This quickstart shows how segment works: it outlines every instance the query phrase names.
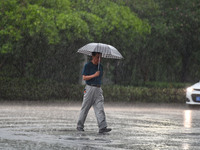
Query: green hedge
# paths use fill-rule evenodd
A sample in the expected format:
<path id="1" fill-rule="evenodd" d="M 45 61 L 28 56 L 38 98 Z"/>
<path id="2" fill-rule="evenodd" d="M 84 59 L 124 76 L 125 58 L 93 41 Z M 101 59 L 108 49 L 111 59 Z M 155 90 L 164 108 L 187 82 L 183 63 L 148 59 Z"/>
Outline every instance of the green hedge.
<path id="1" fill-rule="evenodd" d="M 153 102 L 158 103 L 156 102 L 163 103 L 184 103 L 185 101 L 185 93 L 183 88 L 154 88 L 140 87 L 136 87 L 126 86 L 128 87 L 122 86 L 107 86 L 105 87 L 104 88 L 104 95 L 106 100 L 111 101 L 117 101 L 136 102 Z"/>
<path id="2" fill-rule="evenodd" d="M 8 78 L 4 78 L 0 77 L 0 99 L 3 100 L 61 100 L 65 100 L 82 101 L 84 86 L 80 85 L 71 85 L 50 80 L 27 79 L 27 78 L 20 79 L 18 78 L 14 79 Z M 120 102 L 149 102 L 172 103 L 185 103 L 185 95 L 184 88 L 174 88 L 166 87 L 168 88 L 152 87 L 140 87 L 126 86 L 112 85 L 102 86 L 104 93 L 105 101 Z"/>
<path id="3" fill-rule="evenodd" d="M 6 78 L 0 78 L 0 99 L 7 100 L 43 100 L 62 99 L 71 99 L 75 100 L 78 99 L 82 99 L 81 92 L 82 86 L 65 84 L 50 80 L 45 80 L 25 78 L 21 79 L 17 78 L 16 79 Z"/>

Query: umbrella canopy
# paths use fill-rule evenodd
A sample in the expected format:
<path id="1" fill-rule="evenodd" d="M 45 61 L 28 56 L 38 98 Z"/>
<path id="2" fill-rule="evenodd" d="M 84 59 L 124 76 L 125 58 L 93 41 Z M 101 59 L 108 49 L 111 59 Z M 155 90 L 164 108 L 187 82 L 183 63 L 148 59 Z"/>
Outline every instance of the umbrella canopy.
<path id="1" fill-rule="evenodd" d="M 91 56 L 92 54 L 92 52 L 97 52 L 102 53 L 102 57 L 105 58 L 118 59 L 122 59 L 123 57 L 116 48 L 110 45 L 101 43 L 90 43 L 82 47 L 76 52 L 81 53 Z"/>

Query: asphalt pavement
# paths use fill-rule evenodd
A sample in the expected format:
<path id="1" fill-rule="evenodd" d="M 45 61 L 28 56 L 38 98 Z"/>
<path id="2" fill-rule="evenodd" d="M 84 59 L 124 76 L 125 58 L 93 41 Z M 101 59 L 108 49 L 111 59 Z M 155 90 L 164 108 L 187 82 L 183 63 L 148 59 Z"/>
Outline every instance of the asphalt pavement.
<path id="1" fill-rule="evenodd" d="M 124 150 L 129 149 L 138 150 L 181 150 L 196 150 L 200 149 L 200 119 L 199 115 L 200 111 L 200 107 L 190 108 L 185 104 L 140 104 L 118 103 L 105 103 L 105 109 L 108 126 L 113 130 L 109 133 L 103 134 L 99 134 L 96 120 L 93 109 L 90 110 L 85 125 L 85 132 L 80 132 L 76 131 L 76 125 L 81 105 L 80 103 L 59 102 L 55 103 L 25 102 L 3 102 L 0 107 L 0 149 L 9 150 L 65 150 L 67 149 L 72 150 Z"/>

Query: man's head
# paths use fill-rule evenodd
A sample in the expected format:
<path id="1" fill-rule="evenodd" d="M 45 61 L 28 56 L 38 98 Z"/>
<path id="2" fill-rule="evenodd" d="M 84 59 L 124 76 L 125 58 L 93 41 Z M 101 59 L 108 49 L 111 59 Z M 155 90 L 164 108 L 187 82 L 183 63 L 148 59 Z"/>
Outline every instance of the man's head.
<path id="1" fill-rule="evenodd" d="M 100 61 L 101 57 L 101 53 L 97 52 L 92 52 L 92 60 L 93 64 L 97 65 Z"/>

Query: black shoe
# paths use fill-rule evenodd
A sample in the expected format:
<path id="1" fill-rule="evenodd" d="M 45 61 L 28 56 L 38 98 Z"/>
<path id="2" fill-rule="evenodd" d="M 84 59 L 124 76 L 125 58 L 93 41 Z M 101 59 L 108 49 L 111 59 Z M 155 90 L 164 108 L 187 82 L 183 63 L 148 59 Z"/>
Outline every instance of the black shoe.
<path id="1" fill-rule="evenodd" d="M 84 129 L 79 127 L 77 127 L 77 130 L 80 131 L 84 131 Z"/>
<path id="2" fill-rule="evenodd" d="M 99 133 L 102 133 L 109 132 L 113 129 L 109 128 L 105 127 L 105 128 L 99 130 Z"/>

